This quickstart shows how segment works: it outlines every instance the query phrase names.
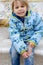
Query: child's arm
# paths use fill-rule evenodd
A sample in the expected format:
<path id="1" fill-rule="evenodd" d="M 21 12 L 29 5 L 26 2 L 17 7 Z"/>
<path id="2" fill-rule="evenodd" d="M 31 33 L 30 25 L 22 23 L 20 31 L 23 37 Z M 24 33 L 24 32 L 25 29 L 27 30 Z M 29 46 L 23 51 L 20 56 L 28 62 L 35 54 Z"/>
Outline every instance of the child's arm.
<path id="1" fill-rule="evenodd" d="M 33 43 L 28 43 L 28 55 L 29 57 L 32 53 L 32 51 L 35 46 Z"/>
<path id="2" fill-rule="evenodd" d="M 26 44 L 24 43 L 23 39 L 20 38 L 20 34 L 16 26 L 15 22 L 16 21 L 11 19 L 9 22 L 9 31 L 11 40 L 13 44 L 13 45 L 19 54 L 24 54 L 22 53 L 26 52 L 27 48 Z"/>
<path id="3" fill-rule="evenodd" d="M 29 42 L 35 45 L 36 46 L 39 42 L 43 35 L 43 21 L 41 17 L 36 13 L 35 13 L 33 17 L 34 18 L 33 23 L 34 21 L 33 26 L 34 34 L 32 35 L 28 42 Z"/>

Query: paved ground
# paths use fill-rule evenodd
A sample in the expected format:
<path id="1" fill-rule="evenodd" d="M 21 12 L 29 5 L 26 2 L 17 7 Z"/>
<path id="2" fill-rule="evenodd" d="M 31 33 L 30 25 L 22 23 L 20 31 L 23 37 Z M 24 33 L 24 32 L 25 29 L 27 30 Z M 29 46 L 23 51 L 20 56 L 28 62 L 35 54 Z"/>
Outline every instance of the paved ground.
<path id="1" fill-rule="evenodd" d="M 0 65 L 11 65 L 11 61 L 10 63 L 11 59 L 10 61 L 10 55 L 8 54 L 4 54 L 0 53 Z M 41 56 L 35 55 L 35 64 L 33 65 L 43 65 L 43 56 Z M 21 57 L 21 65 L 23 65 L 23 59 Z"/>

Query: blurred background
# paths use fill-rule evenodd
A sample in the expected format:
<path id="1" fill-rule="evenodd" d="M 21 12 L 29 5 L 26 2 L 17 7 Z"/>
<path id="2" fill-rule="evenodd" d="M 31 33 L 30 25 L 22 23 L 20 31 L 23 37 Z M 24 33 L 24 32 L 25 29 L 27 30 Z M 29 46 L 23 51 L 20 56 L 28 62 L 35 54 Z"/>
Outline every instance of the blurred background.
<path id="1" fill-rule="evenodd" d="M 13 0 L 0 0 L 0 65 L 11 65 L 11 61 L 9 52 L 11 45 L 12 44 L 10 39 L 9 39 L 8 26 L 9 21 L 9 17 L 11 14 L 12 10 L 11 5 Z M 38 47 L 36 47 L 34 56 L 35 62 L 34 60 L 34 65 L 43 65 L 43 37 L 39 43 Z M 43 0 L 28 0 L 29 2 L 30 10 L 34 11 L 39 13 L 39 14 L 42 18 L 43 21 Z M 21 65 L 23 65 L 23 60 L 22 59 L 24 58 L 21 58 Z"/>

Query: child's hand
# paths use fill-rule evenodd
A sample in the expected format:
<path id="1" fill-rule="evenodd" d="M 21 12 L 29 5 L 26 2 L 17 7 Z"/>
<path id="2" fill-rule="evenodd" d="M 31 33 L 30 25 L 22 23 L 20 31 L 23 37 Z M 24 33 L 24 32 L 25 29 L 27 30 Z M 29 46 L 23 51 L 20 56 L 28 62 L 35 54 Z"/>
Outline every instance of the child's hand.
<path id="1" fill-rule="evenodd" d="M 24 52 L 22 55 L 23 58 L 28 58 L 29 54 L 28 52 Z"/>
<path id="2" fill-rule="evenodd" d="M 32 43 L 29 43 L 29 46 L 33 48 L 34 47 L 36 46 Z"/>
<path id="3" fill-rule="evenodd" d="M 34 48 L 34 45 L 31 43 L 29 43 L 28 50 L 29 57 L 32 53 L 32 49 Z"/>
<path id="4" fill-rule="evenodd" d="M 32 47 L 29 47 L 28 53 L 30 57 L 31 53 L 32 55 Z"/>
<path id="5" fill-rule="evenodd" d="M 22 55 L 23 58 L 28 58 L 32 53 L 32 49 L 34 46 L 34 44 L 30 43 L 29 44 L 29 51 L 28 52 L 24 52 Z"/>

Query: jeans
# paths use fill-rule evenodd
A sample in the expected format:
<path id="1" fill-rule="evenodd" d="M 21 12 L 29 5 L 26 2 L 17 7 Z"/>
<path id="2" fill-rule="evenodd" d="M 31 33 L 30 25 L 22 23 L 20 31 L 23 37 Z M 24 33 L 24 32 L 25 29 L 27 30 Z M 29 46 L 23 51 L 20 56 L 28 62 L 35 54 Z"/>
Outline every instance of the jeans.
<path id="1" fill-rule="evenodd" d="M 10 52 L 11 60 L 11 64 L 14 65 L 20 65 L 20 55 L 12 45 Z M 34 65 L 34 49 L 32 49 L 32 51 L 31 55 L 27 58 L 24 59 L 24 65 Z"/>

